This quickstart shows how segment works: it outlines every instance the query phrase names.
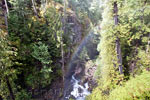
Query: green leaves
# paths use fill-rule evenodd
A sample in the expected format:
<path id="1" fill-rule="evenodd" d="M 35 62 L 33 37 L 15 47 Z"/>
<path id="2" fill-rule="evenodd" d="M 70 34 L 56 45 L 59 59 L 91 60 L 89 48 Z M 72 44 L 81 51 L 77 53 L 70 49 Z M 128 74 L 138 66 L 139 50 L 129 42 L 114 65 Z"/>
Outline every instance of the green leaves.
<path id="1" fill-rule="evenodd" d="M 23 90 L 19 91 L 16 95 L 16 100 L 31 100 L 31 94 L 29 93 L 25 90 Z"/>
<path id="2" fill-rule="evenodd" d="M 12 67 L 14 66 L 16 62 L 14 57 L 18 54 L 17 53 L 15 50 L 15 47 L 12 47 L 10 42 L 7 38 L 7 36 L 3 37 L 2 35 L 3 33 L 4 32 L 0 31 L 0 56 L 1 54 L 0 59 L 0 94 L 5 100 L 9 98 L 9 91 L 7 85 L 7 80 L 6 78 L 7 76 L 10 83 L 11 86 L 12 84 L 12 90 L 13 92 L 15 88 L 14 81 L 15 80 L 17 79 L 18 70 Z"/>
<path id="3" fill-rule="evenodd" d="M 98 59 L 99 73 L 100 78 L 98 87 L 94 90 L 92 94 L 89 98 L 89 100 L 140 100 L 149 99 L 150 95 L 150 90 L 145 87 L 149 87 L 149 84 L 145 84 L 145 83 L 149 83 L 149 72 L 145 72 L 144 70 L 149 70 L 150 68 L 150 63 L 149 58 L 150 60 L 149 47 L 149 38 L 150 31 L 149 33 L 150 21 L 149 23 L 150 17 L 150 9 L 148 12 L 148 10 L 150 6 L 149 2 L 145 0 L 110 0 L 104 0 L 104 10 L 102 15 L 103 19 L 100 26 L 101 26 L 101 34 L 100 32 L 101 37 L 100 42 L 98 46 L 98 50 L 100 51 L 100 54 Z M 116 37 L 120 38 L 120 42 L 121 46 L 123 61 L 124 76 L 120 76 L 116 70 L 118 70 L 113 66 L 117 66 L 117 63 L 115 51 L 115 47 L 114 42 L 115 44 Z M 116 28 L 114 25 L 113 18 L 114 17 L 113 10 L 113 3 L 117 1 L 118 7 L 118 12 L 119 24 Z M 132 79 L 128 78 L 136 75 L 140 75 L 135 78 L 130 78 Z"/>
<path id="4" fill-rule="evenodd" d="M 34 58 L 40 61 L 43 65 L 47 65 L 52 63 L 51 59 L 50 61 L 51 57 L 48 51 L 48 46 L 47 46 L 41 42 L 37 42 L 39 43 L 33 45 L 33 52 L 31 54 Z"/>
<path id="5" fill-rule="evenodd" d="M 127 81 L 125 85 L 117 88 L 111 92 L 108 100 L 140 100 L 145 99 L 150 97 L 150 88 L 147 87 L 150 87 L 150 79 L 149 81 L 150 77 L 150 73 L 145 71 L 140 75 L 139 75 L 134 78 L 131 78 L 128 82 Z"/>
<path id="6" fill-rule="evenodd" d="M 52 71 L 51 65 L 52 63 L 51 57 L 48 51 L 48 46 L 47 46 L 41 42 L 36 43 L 38 44 L 34 44 L 33 48 L 33 52 L 31 54 L 33 57 L 41 62 L 43 66 L 40 72 L 43 76 L 43 79 L 49 80 L 51 76 L 50 75 L 50 74 Z M 47 83 L 41 85 L 43 85 L 43 86 Z"/>
<path id="7" fill-rule="evenodd" d="M 7 87 L 5 79 L 5 76 L 8 76 L 13 89 L 17 94 L 15 94 L 16 96 L 16 100 L 31 100 L 28 97 L 29 94 L 25 92 L 30 88 L 34 88 L 38 89 L 40 86 L 44 87 L 50 84 L 52 79 L 56 78 L 61 76 L 62 74 L 57 75 L 57 70 L 58 70 L 60 70 L 60 61 L 59 63 L 60 57 L 60 45 L 61 39 L 60 34 L 63 33 L 62 26 L 61 17 L 61 13 L 59 12 L 54 8 L 50 6 L 46 3 L 45 7 L 44 8 L 46 9 L 40 9 L 41 3 L 41 1 L 39 1 L 35 0 L 35 3 L 37 11 L 38 12 L 44 12 L 44 13 L 45 14 L 41 15 L 42 13 L 39 13 L 39 18 L 37 18 L 34 14 L 32 7 L 31 0 L 8 0 L 9 4 L 9 8 L 10 13 L 8 19 L 8 30 L 9 34 L 8 37 L 4 37 L 1 35 L 4 35 L 0 33 L 0 67 L 0 97 L 1 95 L 8 100 L 8 92 Z M 57 2 L 61 2 L 61 0 L 56 0 Z M 15 86 L 15 85 L 20 86 L 20 88 L 16 87 Z M 40 10 L 45 10 L 43 11 L 38 11 Z M 53 72 L 53 70 L 56 70 L 56 71 Z M 65 42 L 64 45 L 66 45 Z M 3 37 L 2 39 L 1 36 Z"/>

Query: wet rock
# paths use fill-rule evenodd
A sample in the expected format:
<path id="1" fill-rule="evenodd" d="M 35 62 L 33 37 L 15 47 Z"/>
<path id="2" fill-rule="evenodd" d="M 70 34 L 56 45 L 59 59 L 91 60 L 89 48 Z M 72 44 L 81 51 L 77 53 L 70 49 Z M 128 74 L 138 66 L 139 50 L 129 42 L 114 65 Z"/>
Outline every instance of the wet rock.
<path id="1" fill-rule="evenodd" d="M 84 91 L 80 88 L 78 89 L 80 94 L 81 93 Z"/>
<path id="2" fill-rule="evenodd" d="M 85 71 L 85 77 L 83 79 L 83 83 L 84 83 L 88 82 L 89 84 L 89 91 L 92 91 L 94 87 L 98 86 L 97 85 L 97 82 L 95 76 L 94 78 L 94 74 L 95 72 L 97 67 L 92 61 L 91 59 L 90 62 L 89 60 L 86 64 Z"/>

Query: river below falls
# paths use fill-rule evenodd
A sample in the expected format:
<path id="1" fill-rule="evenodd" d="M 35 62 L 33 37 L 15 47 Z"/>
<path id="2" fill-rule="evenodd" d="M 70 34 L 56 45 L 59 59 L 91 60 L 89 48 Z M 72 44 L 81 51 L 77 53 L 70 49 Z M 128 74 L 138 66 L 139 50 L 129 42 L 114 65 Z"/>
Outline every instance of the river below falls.
<path id="1" fill-rule="evenodd" d="M 96 69 L 97 68 L 93 69 L 94 68 L 93 64 L 87 66 L 89 60 L 90 61 L 91 61 L 97 58 L 95 57 L 99 54 L 96 48 L 97 48 L 97 42 L 94 42 L 94 40 L 96 41 L 100 40 L 98 38 L 99 36 L 95 34 L 95 31 L 91 30 L 83 39 L 78 47 L 75 49 L 70 61 L 68 65 L 67 74 L 66 72 L 65 78 L 64 89 L 64 93 L 63 100 L 85 100 L 86 98 L 86 96 L 90 95 L 91 89 L 94 88 L 90 86 L 93 86 L 94 77 L 94 73 Z M 91 81 L 92 79 L 92 83 Z"/>
<path id="2" fill-rule="evenodd" d="M 69 100 L 70 97 L 73 97 L 74 99 L 75 100 L 85 100 L 86 96 L 88 96 L 90 93 L 90 91 L 88 91 L 89 85 L 88 87 L 88 82 L 83 84 L 84 85 L 79 84 L 81 83 L 79 79 L 78 81 L 73 74 L 72 77 L 71 82 L 73 86 L 73 90 L 71 92 L 69 96 L 65 97 L 65 98 Z"/>

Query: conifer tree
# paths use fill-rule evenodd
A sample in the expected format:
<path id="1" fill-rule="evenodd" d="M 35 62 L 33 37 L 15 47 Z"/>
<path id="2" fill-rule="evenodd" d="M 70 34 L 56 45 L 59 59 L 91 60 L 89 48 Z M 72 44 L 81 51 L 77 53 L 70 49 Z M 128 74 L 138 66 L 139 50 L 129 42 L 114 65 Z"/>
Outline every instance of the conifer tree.
<path id="1" fill-rule="evenodd" d="M 118 62 L 118 66 L 119 68 L 120 74 L 123 74 L 123 72 L 122 69 L 123 71 L 122 66 L 122 57 L 120 43 L 120 39 L 121 38 L 117 37 L 116 42 L 116 50 Z M 116 27 L 119 23 L 118 14 L 118 5 L 116 0 L 113 5 L 114 5 L 114 21 Z"/>

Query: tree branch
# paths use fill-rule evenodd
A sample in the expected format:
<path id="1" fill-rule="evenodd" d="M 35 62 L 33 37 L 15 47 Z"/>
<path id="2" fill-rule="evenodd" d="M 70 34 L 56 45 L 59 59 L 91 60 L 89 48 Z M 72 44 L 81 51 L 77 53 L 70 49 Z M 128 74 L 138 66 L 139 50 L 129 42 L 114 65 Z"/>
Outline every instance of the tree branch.
<path id="1" fill-rule="evenodd" d="M 7 2 L 8 1 L 4 0 L 6 9 L 7 14 L 9 15 L 9 11 L 8 7 Z"/>
<path id="2" fill-rule="evenodd" d="M 39 18 L 40 18 L 36 9 L 35 5 L 34 0 L 32 0 L 32 4 L 35 15 Z"/>

